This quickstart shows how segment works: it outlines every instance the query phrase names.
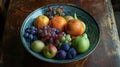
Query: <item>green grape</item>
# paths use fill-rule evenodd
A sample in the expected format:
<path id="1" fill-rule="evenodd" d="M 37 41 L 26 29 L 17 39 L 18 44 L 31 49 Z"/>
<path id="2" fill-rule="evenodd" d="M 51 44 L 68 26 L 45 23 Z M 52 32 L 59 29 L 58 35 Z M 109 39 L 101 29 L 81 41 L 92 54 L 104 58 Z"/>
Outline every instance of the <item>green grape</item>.
<path id="1" fill-rule="evenodd" d="M 65 40 L 65 43 L 69 43 L 69 41 L 67 40 Z"/>
<path id="2" fill-rule="evenodd" d="M 70 35 L 68 34 L 65 36 L 66 40 L 71 41 L 72 40 Z"/>
<path id="3" fill-rule="evenodd" d="M 63 36 L 61 40 L 61 42 L 65 42 L 66 38 Z"/>

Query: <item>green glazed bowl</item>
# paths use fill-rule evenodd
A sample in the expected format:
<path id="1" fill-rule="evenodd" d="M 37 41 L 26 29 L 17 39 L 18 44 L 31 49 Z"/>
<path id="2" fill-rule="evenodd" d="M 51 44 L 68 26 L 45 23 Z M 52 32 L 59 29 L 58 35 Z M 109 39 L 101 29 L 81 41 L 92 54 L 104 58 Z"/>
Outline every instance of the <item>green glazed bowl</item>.
<path id="1" fill-rule="evenodd" d="M 47 62 L 56 63 L 67 63 L 75 61 L 80 60 L 86 57 L 92 53 L 94 51 L 98 44 L 100 36 L 100 30 L 98 26 L 98 25 L 95 20 L 90 14 L 79 7 L 75 6 L 76 5 L 66 4 L 49 4 L 51 5 L 44 6 L 37 9 L 28 15 L 26 19 L 24 21 L 21 28 L 20 33 L 21 39 L 24 46 L 27 51 L 34 56 L 39 59 Z M 66 9 L 64 10 L 66 15 L 71 15 L 72 17 L 74 13 L 76 13 L 79 19 L 83 21 L 84 21 L 84 24 L 85 22 L 87 28 L 86 31 L 87 34 L 90 41 L 90 46 L 87 52 L 86 52 L 82 54 L 77 55 L 75 58 L 71 59 L 62 60 L 50 59 L 46 58 L 40 54 L 39 54 L 35 52 L 30 49 L 30 43 L 27 42 L 23 36 L 23 35 L 25 32 L 25 30 L 26 28 L 31 26 L 36 17 L 40 16 L 38 15 L 42 15 L 48 10 L 48 6 L 54 7 L 63 6 L 63 9 Z"/>

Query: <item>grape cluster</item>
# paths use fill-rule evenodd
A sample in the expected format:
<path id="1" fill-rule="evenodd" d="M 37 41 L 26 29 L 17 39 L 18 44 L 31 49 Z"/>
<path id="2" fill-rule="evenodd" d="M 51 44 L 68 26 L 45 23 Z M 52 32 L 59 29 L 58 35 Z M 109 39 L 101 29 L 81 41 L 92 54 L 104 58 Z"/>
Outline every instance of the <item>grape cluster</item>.
<path id="1" fill-rule="evenodd" d="M 37 28 L 36 28 L 33 26 L 26 28 L 25 31 L 24 35 L 23 35 L 27 41 L 31 42 L 29 43 L 33 42 L 33 41 L 38 39 L 37 34 Z"/>
<path id="2" fill-rule="evenodd" d="M 52 18 L 55 16 L 64 16 L 65 14 L 63 8 L 63 6 L 58 6 L 60 7 L 55 8 L 48 6 L 48 11 L 44 14 L 47 16 L 51 19 Z"/>
<path id="3" fill-rule="evenodd" d="M 43 28 L 39 30 L 38 35 L 39 39 L 46 43 L 53 43 L 57 45 L 60 44 L 60 41 L 62 37 L 63 37 L 65 33 L 63 32 L 59 32 L 61 31 L 55 28 L 53 28 L 49 26 L 44 26 Z"/>
<path id="4" fill-rule="evenodd" d="M 68 34 L 67 34 L 63 36 L 60 41 L 63 43 L 69 43 L 71 46 L 71 41 L 72 39 L 70 35 Z"/>

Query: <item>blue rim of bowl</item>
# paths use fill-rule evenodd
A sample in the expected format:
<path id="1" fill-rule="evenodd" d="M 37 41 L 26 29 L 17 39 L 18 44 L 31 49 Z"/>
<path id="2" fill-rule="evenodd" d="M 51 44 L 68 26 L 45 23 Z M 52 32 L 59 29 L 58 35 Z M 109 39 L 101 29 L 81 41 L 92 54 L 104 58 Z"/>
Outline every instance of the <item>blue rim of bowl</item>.
<path id="1" fill-rule="evenodd" d="M 101 35 L 99 26 L 96 21 L 88 12 L 77 6 L 73 4 L 57 3 L 55 4 L 49 4 L 45 6 L 43 6 L 35 10 L 28 15 L 25 19 L 21 27 L 20 33 L 20 37 L 25 48 L 30 54 L 41 60 L 52 63 L 69 63 L 75 61 L 81 60 L 87 57 L 88 56 L 95 50 L 99 43 L 100 39 L 100 35 Z M 30 49 L 26 47 L 28 46 L 24 45 L 25 43 L 25 41 L 23 37 L 22 32 L 24 31 L 23 28 L 25 27 L 26 21 L 29 21 L 27 19 L 34 13 L 39 10 L 47 6 L 56 6 L 54 5 L 58 5 L 65 6 L 63 5 L 68 6 L 69 6 L 80 9 L 82 11 L 91 17 L 92 19 L 95 23 L 98 29 L 99 36 L 97 37 L 99 38 L 97 43 L 96 46 L 93 46 L 95 47 L 88 51 L 88 53 L 84 56 L 85 55 L 80 55 L 82 56 L 77 58 L 71 59 L 61 60 L 57 60 L 51 59 L 53 60 L 45 58 L 44 58 L 37 55 L 33 52 L 29 50 Z M 79 59 L 78 60 L 78 58 L 79 58 Z"/>

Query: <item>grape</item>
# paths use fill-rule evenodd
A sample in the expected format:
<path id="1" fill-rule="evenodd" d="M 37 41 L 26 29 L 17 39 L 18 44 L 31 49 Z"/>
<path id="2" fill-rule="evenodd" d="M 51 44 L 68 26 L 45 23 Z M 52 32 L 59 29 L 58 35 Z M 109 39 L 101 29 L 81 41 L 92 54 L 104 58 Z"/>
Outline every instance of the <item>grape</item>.
<path id="1" fill-rule="evenodd" d="M 61 42 L 65 42 L 65 37 L 63 36 L 61 40 Z"/>
<path id="2" fill-rule="evenodd" d="M 30 28 L 27 28 L 25 31 L 25 32 L 30 33 L 31 29 L 30 31 Z"/>
<path id="3" fill-rule="evenodd" d="M 48 5 L 48 10 L 45 14 L 47 17 L 51 19 L 52 18 L 55 16 L 65 16 L 64 9 L 63 11 L 63 6 L 58 6 L 60 7 L 53 8 L 49 6 Z"/>
<path id="4" fill-rule="evenodd" d="M 52 9 L 49 5 L 48 7 L 48 10 L 51 11 L 52 11 Z"/>
<path id="5" fill-rule="evenodd" d="M 26 28 L 25 31 L 24 35 L 23 35 L 27 41 L 31 43 L 33 41 L 38 39 L 37 35 L 38 37 L 37 32 L 37 28 L 36 28 L 33 26 Z"/>
<path id="6" fill-rule="evenodd" d="M 56 34 L 60 33 L 60 30 L 58 29 L 56 29 L 55 33 L 56 31 Z"/>
<path id="7" fill-rule="evenodd" d="M 59 40 L 55 40 L 55 43 L 58 44 L 61 42 Z"/>
<path id="8" fill-rule="evenodd" d="M 69 34 L 65 34 L 65 32 L 61 39 L 61 42 L 64 43 L 69 43 L 71 46 L 71 40 L 72 40 L 70 35 Z"/>
<path id="9" fill-rule="evenodd" d="M 28 38 L 29 34 L 30 33 L 25 33 L 24 36 L 26 38 Z"/>
<path id="10" fill-rule="evenodd" d="M 61 39 L 63 36 L 62 32 L 57 32 L 56 34 L 57 29 L 55 28 L 53 28 L 49 26 L 44 26 L 42 30 L 41 28 L 40 31 L 38 33 L 39 39 L 47 43 L 49 42 L 52 43 L 59 44 Z"/>
<path id="11" fill-rule="evenodd" d="M 29 28 L 32 30 L 35 30 L 35 27 L 33 26 Z"/>
<path id="12" fill-rule="evenodd" d="M 50 38 L 50 42 L 53 43 L 53 38 Z"/>
<path id="13" fill-rule="evenodd" d="M 30 34 L 31 33 L 32 34 L 36 34 L 36 31 L 35 30 L 31 30 Z"/>
<path id="14" fill-rule="evenodd" d="M 40 33 L 44 32 L 42 31 L 44 30 L 39 30 Z"/>
<path id="15" fill-rule="evenodd" d="M 71 41 L 71 36 L 68 34 L 65 36 L 66 40 Z"/>
<path id="16" fill-rule="evenodd" d="M 31 40 L 33 40 L 33 35 L 31 34 L 27 37 Z"/>
<path id="17" fill-rule="evenodd" d="M 33 41 L 34 41 L 38 39 L 37 36 L 33 36 Z"/>

